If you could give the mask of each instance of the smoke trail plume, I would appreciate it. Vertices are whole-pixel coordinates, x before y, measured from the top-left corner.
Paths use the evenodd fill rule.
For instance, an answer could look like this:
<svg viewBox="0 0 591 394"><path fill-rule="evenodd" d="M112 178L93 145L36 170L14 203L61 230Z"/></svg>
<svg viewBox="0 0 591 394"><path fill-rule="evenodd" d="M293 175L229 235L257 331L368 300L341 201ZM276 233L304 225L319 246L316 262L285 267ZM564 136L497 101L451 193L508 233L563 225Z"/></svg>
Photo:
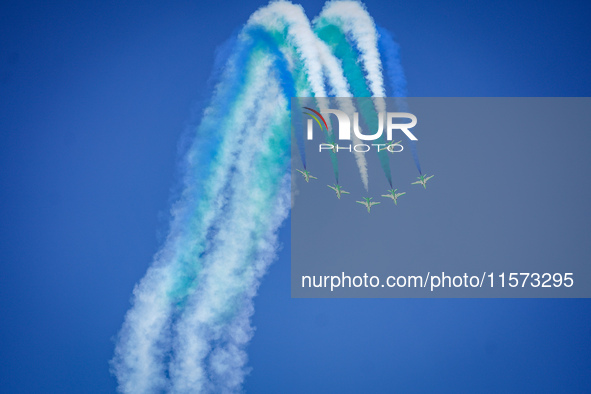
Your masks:
<svg viewBox="0 0 591 394"><path fill-rule="evenodd" d="M122 393L155 393L238 392L248 371L245 347L254 333L250 321L254 310L253 303L260 281L276 254L278 229L290 210L290 96L353 97L340 61L326 43L318 38L301 7L285 1L279 1L257 10L225 50L227 60L219 70L219 79L209 105L205 110L183 162L183 192L172 208L172 220L167 238L144 277L134 289L132 305L126 316L118 338L111 366ZM379 57L371 47L378 39L374 29L372 39L369 31L352 29L351 33L356 39L372 93L376 95L382 85ZM367 190L368 178L365 157L361 154L356 159L363 184ZM330 16L346 18L351 11L345 7L330 6ZM373 23L364 10L364 17L354 23Z"/></svg>
<svg viewBox="0 0 591 394"><path fill-rule="evenodd" d="M359 111L363 117L369 129L376 130L378 122L375 118L374 113L384 112L386 108L385 101L381 98L386 95L383 83L381 57L378 48L378 35L375 24L362 3L355 1L345 0L328 2L314 22L315 30L321 39L328 43L336 57L342 62L346 76L355 97L373 97L373 109L369 107L369 102L362 102ZM380 163L388 183L392 188L392 180L388 152L384 149L377 152ZM385 144L385 140L381 136L376 142L380 144Z"/></svg>
<svg viewBox="0 0 591 394"><path fill-rule="evenodd" d="M401 98L398 103L399 110L403 112L408 112L408 106L405 100L401 99L407 95L405 74L400 62L400 49L398 45L394 40L390 32L382 28L378 28L379 36L379 47L385 59L385 71L390 83L392 96ZM412 140L410 142L411 152L414 162L419 174L422 174L420 163L417 150L417 142Z"/></svg>

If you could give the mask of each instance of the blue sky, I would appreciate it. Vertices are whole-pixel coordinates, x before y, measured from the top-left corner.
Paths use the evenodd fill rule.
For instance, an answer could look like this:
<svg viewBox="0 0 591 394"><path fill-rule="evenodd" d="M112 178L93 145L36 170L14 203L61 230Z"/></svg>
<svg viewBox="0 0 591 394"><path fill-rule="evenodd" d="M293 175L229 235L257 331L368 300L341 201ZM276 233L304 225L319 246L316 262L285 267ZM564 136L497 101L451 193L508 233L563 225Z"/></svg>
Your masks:
<svg viewBox="0 0 591 394"><path fill-rule="evenodd" d="M113 339L123 320L134 284L142 277L166 233L170 203L174 199L179 142L211 91L210 77L217 48L264 2L88 2L77 4L62 2L4 1L0 7L0 177L0 302L1 390L8 392L114 392L116 382L107 369L114 347ZM253 320L257 330L249 348L251 371L244 388L252 392L358 392L483 391L588 392L591 387L591 303L587 300L305 300L290 299L289 229L287 225L280 235L285 247L262 283ZM530 1L510 2L367 1L368 10L377 23L393 32L400 43L411 96L589 96L590 30L591 5L587 2ZM310 18L320 12L321 2L301 2ZM589 233L577 235L589 242Z"/></svg>

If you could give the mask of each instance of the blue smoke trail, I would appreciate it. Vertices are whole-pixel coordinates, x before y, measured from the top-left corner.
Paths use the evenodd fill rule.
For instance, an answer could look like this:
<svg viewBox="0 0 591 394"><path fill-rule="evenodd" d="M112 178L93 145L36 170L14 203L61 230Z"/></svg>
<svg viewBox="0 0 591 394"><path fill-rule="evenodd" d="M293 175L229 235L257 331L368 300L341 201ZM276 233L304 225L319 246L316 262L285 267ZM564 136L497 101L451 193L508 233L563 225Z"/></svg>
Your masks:
<svg viewBox="0 0 591 394"><path fill-rule="evenodd" d="M389 31L378 26L380 52L385 59L384 63L385 73L390 83L390 88L392 97L407 97L407 85L405 75L400 60L400 50L399 46L394 40L391 33ZM417 169L422 176L422 173L417 150L417 141L410 140L411 153ZM408 112L408 107L406 101L402 100L398 101L399 110L403 112Z"/></svg>
<svg viewBox="0 0 591 394"><path fill-rule="evenodd" d="M401 64L400 53L400 48L393 38L392 34L387 30L378 26L376 26L379 36L378 44L382 55L384 59L383 63L386 75L390 83L390 97L407 97L407 83L404 71Z"/></svg>
<svg viewBox="0 0 591 394"><path fill-rule="evenodd" d="M296 97L297 95L293 73L289 68L286 58L280 49L280 45L286 39L278 34L274 34L260 27L255 27L248 32L252 38L262 44L267 46L271 54L276 57L276 64L284 94L288 97ZM302 133L294 132L298 150L304 169L307 169L304 138ZM291 101L289 101L289 107L291 107ZM301 73L301 70L296 71Z"/></svg>

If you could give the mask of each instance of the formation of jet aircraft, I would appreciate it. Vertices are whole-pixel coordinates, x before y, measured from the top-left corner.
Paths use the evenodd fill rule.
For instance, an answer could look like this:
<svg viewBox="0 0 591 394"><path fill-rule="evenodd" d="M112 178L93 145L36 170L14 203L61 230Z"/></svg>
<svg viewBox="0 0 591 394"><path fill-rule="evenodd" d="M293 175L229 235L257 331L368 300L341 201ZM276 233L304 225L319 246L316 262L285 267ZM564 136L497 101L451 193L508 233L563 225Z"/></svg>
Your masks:
<svg viewBox="0 0 591 394"><path fill-rule="evenodd" d="M397 193L397 189L391 189L387 191L388 194L380 195L383 197L392 199L395 205L397 205L397 199L403 195L407 192ZM363 200L365 201L356 201L356 202L365 206L369 214L371 210L371 207L375 205L380 204L380 202L372 202L373 197L364 197ZM335 191L337 198L340 199L343 194L350 194L350 193L342 189L342 186L335 184L334 186L330 185L326 185L330 188ZM429 176L425 175L420 175L417 179L419 180L411 183L414 184L421 184L426 190L426 185L427 181L434 177L434 175ZM303 175L306 182L309 182L310 179L318 179L310 174L307 170L303 170L296 169ZM393 143L389 145L395 145L399 143Z"/></svg>

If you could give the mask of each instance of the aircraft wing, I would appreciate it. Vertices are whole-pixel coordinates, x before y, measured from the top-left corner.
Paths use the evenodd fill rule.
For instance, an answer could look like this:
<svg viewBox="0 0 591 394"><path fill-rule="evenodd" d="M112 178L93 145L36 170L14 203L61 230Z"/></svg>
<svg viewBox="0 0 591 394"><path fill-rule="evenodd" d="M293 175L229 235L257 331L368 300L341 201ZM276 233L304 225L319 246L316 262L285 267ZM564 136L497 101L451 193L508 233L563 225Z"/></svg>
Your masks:
<svg viewBox="0 0 591 394"><path fill-rule="evenodd" d="M348 194L349 194L351 193L343 190L341 190L341 193Z"/></svg>
<svg viewBox="0 0 591 394"><path fill-rule="evenodd" d="M327 185L328 187L336 191L338 190L334 187L330 185Z"/></svg>
<svg viewBox="0 0 591 394"><path fill-rule="evenodd" d="M304 172L298 169L296 169L297 171L304 175Z"/></svg>
<svg viewBox="0 0 591 394"><path fill-rule="evenodd" d="M403 195L407 193L405 192L401 192L403 193L397 193L396 196L398 197Z"/></svg>
<svg viewBox="0 0 591 394"><path fill-rule="evenodd" d="M376 205L382 203L380 202L370 202L370 206Z"/></svg>
<svg viewBox="0 0 591 394"><path fill-rule="evenodd" d="M365 202L357 201L356 202L361 204L365 206L366 206L366 203Z"/></svg>
<svg viewBox="0 0 591 394"><path fill-rule="evenodd" d="M421 181L417 181L412 183L410 184L422 184L422 182Z"/></svg>
<svg viewBox="0 0 591 394"><path fill-rule="evenodd" d="M392 198L392 195L388 195L390 194L386 195L381 195L382 197L391 198Z"/></svg>
<svg viewBox="0 0 591 394"><path fill-rule="evenodd" d="M309 178L317 179L319 179L311 175L309 175Z"/></svg>
<svg viewBox="0 0 591 394"><path fill-rule="evenodd" d="M432 175L428 177L424 180L426 181L434 177L434 175Z"/></svg>

